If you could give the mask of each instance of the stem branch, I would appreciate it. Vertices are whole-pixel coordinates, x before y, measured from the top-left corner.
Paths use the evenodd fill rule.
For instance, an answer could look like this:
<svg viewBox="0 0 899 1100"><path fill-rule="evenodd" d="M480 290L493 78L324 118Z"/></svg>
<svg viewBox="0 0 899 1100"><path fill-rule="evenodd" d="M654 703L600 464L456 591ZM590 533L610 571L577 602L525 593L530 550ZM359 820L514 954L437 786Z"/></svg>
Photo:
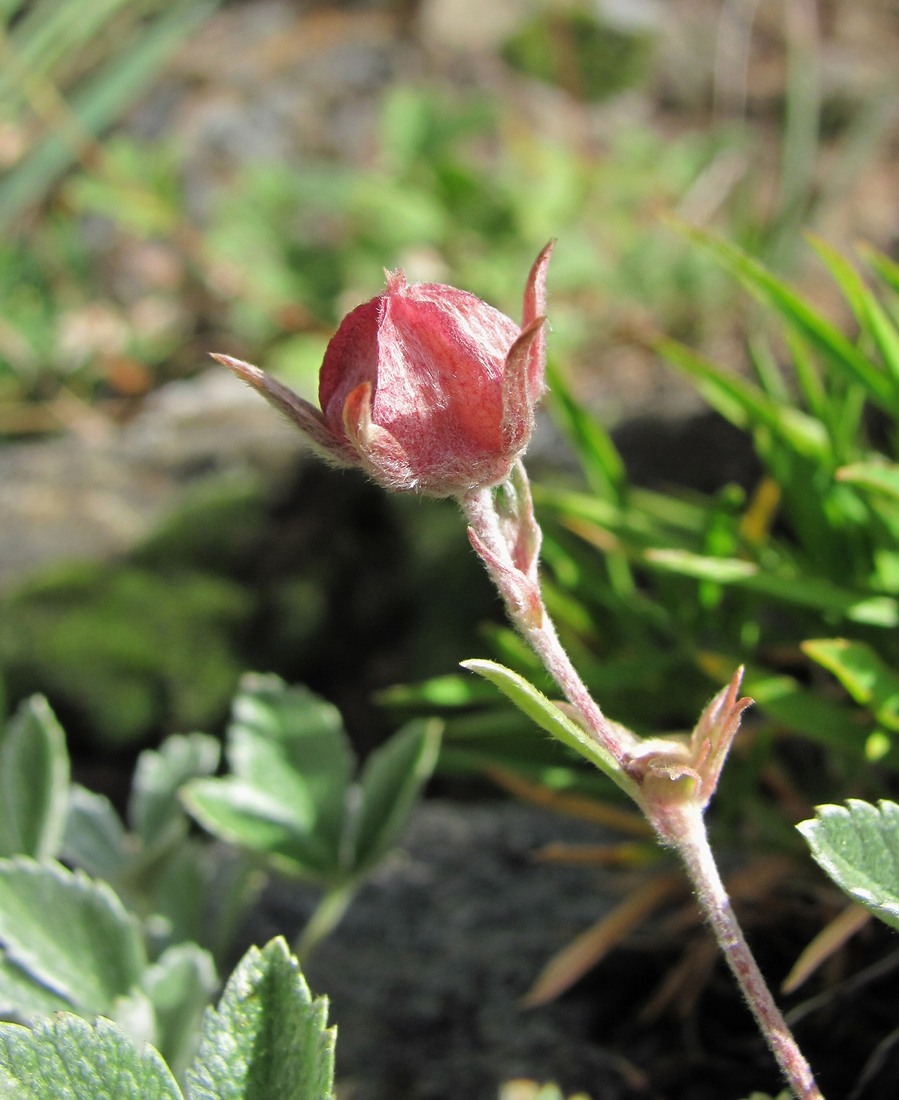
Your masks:
<svg viewBox="0 0 899 1100"><path fill-rule="evenodd" d="M560 641L556 630L543 601L535 569L533 577L526 576L514 561L495 508L492 489L479 489L460 500L477 548L500 593L512 621L530 645L565 696L581 717L586 729L599 745L608 751L623 770L632 747L626 731L608 720L580 677ZM527 585L527 600L522 597L522 585Z"/></svg>
<svg viewBox="0 0 899 1100"><path fill-rule="evenodd" d="M309 919L294 944L294 953L301 962L305 962L317 944L331 933L342 919L355 893L355 885L350 883L328 889L319 901Z"/></svg>
<svg viewBox="0 0 899 1100"><path fill-rule="evenodd" d="M635 797L663 843L677 849L721 949L768 1044L798 1100L823 1100L809 1067L772 996L737 921L709 845L703 813L714 788L723 759L747 701L736 701L739 673L728 691L715 699L697 727L687 758L677 752L685 747L659 739L643 743L633 733L607 719L574 668L560 640L543 601L537 569L541 533L533 514L526 473L520 463L508 483L495 492L505 494L500 509L492 489L475 489L459 500L469 524L469 536L501 595L511 619L580 716L586 730L637 786Z"/></svg>

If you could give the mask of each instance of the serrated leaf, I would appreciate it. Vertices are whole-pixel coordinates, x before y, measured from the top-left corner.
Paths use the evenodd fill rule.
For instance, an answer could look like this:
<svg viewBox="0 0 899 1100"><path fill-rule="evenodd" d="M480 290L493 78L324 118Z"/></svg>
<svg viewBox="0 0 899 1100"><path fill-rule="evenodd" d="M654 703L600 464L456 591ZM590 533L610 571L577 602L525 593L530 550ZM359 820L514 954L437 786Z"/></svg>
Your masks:
<svg viewBox="0 0 899 1100"><path fill-rule="evenodd" d="M355 757L343 727L341 716L335 708L302 686L289 686L275 676L248 675L243 679L241 690L234 702L232 722L229 727L227 754L232 773L250 783L270 790L278 777L269 772L270 759L259 750L275 745L293 775L301 776L316 805L326 804L342 797L355 765Z"/></svg>
<svg viewBox="0 0 899 1100"><path fill-rule="evenodd" d="M437 762L443 724L433 719L429 721L416 721L401 729L367 759L359 780L360 800L353 857L353 869L360 872L378 861L395 842L420 794L422 788L432 774Z"/></svg>
<svg viewBox="0 0 899 1100"><path fill-rule="evenodd" d="M147 888L149 901L153 908L153 929L167 945L193 941L208 949L218 958L229 950L247 908L264 884L265 876L243 853L209 845L205 838L190 837L175 848L151 873Z"/></svg>
<svg viewBox="0 0 899 1100"><path fill-rule="evenodd" d="M3 1095L11 1100L155 1100L183 1100L182 1094L164 1061L151 1046L137 1043L111 1021L99 1018L92 1024L72 1014L62 1013L50 1019L38 1022L32 1030L15 1024L0 1024L0 1069L12 1083L12 1091L3 1090Z"/></svg>
<svg viewBox="0 0 899 1100"><path fill-rule="evenodd" d="M39 859L56 857L61 846L65 825L69 779L69 761L64 734L44 697L36 696L23 703L15 716L8 724L0 746L0 856L26 855Z"/></svg>
<svg viewBox="0 0 899 1100"><path fill-rule="evenodd" d="M229 979L216 1010L207 1010L200 1047L195 1063L187 1073L187 1093L192 1100L331 1100L333 1084L334 1028L327 1028L327 1001L312 998L295 959L282 938L276 938L262 949L250 948Z"/></svg>
<svg viewBox="0 0 899 1100"><path fill-rule="evenodd" d="M157 749L142 752L137 761L128 808L128 822L141 838L146 849L165 841L172 835L172 829L184 821L184 811L178 797L179 789L191 779L213 775L218 766L220 757L220 744L215 738L203 734L171 735Z"/></svg>
<svg viewBox="0 0 899 1100"><path fill-rule="evenodd" d="M121 871L128 858L126 831L114 806L107 797L90 791L76 783L70 787L64 840L61 853L66 862L83 870L95 877L109 880Z"/></svg>
<svg viewBox="0 0 899 1100"><path fill-rule="evenodd" d="M10 959L38 984L55 992L83 1015L110 1014L115 998L126 995L137 984L147 962L139 925L107 886L53 863L39 864L29 859L0 860L0 941ZM6 1001L5 991L0 987L0 1001Z"/></svg>
<svg viewBox="0 0 899 1100"><path fill-rule="evenodd" d="M469 660L461 663L463 667L480 675L497 686L517 707L543 729L588 760L606 774L630 796L635 797L631 781L623 774L612 757L589 737L587 733L536 688L517 673L495 662L486 660Z"/></svg>
<svg viewBox="0 0 899 1100"><path fill-rule="evenodd" d="M881 724L893 731L899 731L899 676L880 657L873 648L865 643L840 638L830 639L814 639L803 642L801 649L820 665L832 672L856 702L869 708Z"/></svg>
<svg viewBox="0 0 899 1100"><path fill-rule="evenodd" d="M848 799L845 806L827 805L816 807L816 818L800 823L797 827L808 843L815 860L843 891L893 928L899 929L899 804L882 799L877 806L860 800Z"/></svg>

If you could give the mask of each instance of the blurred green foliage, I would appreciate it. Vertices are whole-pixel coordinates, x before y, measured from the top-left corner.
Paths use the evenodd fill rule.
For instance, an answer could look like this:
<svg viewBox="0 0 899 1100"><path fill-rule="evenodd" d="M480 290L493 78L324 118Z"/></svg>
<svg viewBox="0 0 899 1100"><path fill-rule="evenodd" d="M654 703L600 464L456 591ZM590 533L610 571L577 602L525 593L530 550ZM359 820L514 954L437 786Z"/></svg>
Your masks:
<svg viewBox="0 0 899 1100"><path fill-rule="evenodd" d="M524 72L565 88L571 94L589 101L601 101L641 83L646 78L654 43L654 34L622 28L604 20L601 5L576 5L569 8L548 8L540 11L508 39L503 48L503 56L510 64Z"/></svg>
<svg viewBox="0 0 899 1100"><path fill-rule="evenodd" d="M184 338L184 328L173 324L167 341L148 337L120 303L103 290L89 236L60 195L58 185L74 171L86 177L118 178L116 158L104 141L108 132L159 76L175 51L217 6L217 0L7 0L0 7L0 231L0 403L51 398L60 385L70 385L90 394L103 373L102 362L132 354L152 362L171 352L174 341ZM17 432L21 422L14 404L5 420ZM144 194L153 195L159 175L140 185ZM140 158L143 181L154 159Z"/></svg>
<svg viewBox="0 0 899 1100"><path fill-rule="evenodd" d="M190 728L219 713L241 670L232 638L240 625L245 624L252 609L251 596L232 582L197 572L155 573L128 565L71 567L29 586L6 603L5 626L0 633L0 657L11 684L37 684L78 712L99 741L123 746L144 739L148 733L173 720Z"/></svg>
<svg viewBox="0 0 899 1100"><path fill-rule="evenodd" d="M883 132L884 110L877 97L847 113L825 181L816 176L823 97L816 56L798 48L789 52L780 182L773 202L763 205L757 137L745 125L683 126L669 134L651 124L612 125L600 143L583 130L549 132L524 115L519 104L482 89L448 92L437 83L390 87L383 99L375 153L364 164L309 158L303 164L258 162L225 176L198 205L180 134L153 141L110 129L174 49L215 6L210 0L161 5L157 0L69 0L28 5L10 1L0 43L19 79L3 107L10 159L0 186L0 224L8 228L0 247L0 433L55 426L54 418L22 414L21 400L40 408L64 387L89 400L135 395L204 364L211 334L309 391L329 334L348 307L370 296L386 267L405 266L411 277L462 284L515 316L520 290L510 272L523 272L548 237L561 237L553 272L555 349L576 365L592 365L603 345L626 342L649 324L699 344L724 323L727 284L707 258L659 228L659 217L673 214L718 224L753 253L788 263L801 226L821 204L835 200ZM544 9L510 38L505 52L525 69L558 84L574 81L584 93L607 95L648 82L651 39L642 31L624 31L577 5L570 10Z"/></svg>
<svg viewBox="0 0 899 1100"><path fill-rule="evenodd" d="M316 884L331 912L317 910L305 935L306 948L332 930L359 885L394 848L434 768L441 734L439 722L423 720L407 724L359 767L338 711L303 687L290 687L276 677L247 674L233 699L225 749L229 773L216 779L223 751L218 739L206 734L173 735L138 756L123 817L107 796L74 783L66 737L47 701L39 695L26 700L0 729L0 788L5 792L6 812L0 831L0 858L28 857L47 865L58 859L107 883L142 925L151 957L192 940L214 955L217 965L226 960L249 906L269 875L282 874ZM0 1016L9 1011L7 960L0 949ZM189 815L220 843L197 833Z"/></svg>
<svg viewBox="0 0 899 1100"><path fill-rule="evenodd" d="M254 478L212 479L197 486L163 525L119 562L62 564L0 595L0 675L14 704L38 690L48 694L79 750L130 749L173 729L220 728L241 671L254 664L287 676L303 672L317 689L334 697L349 715L358 747L370 751L385 733L367 702L369 692L415 668L424 676L451 668L467 653L464 641L472 622L492 604L489 584L471 555L455 509L447 503L391 498L359 479L314 465L292 485L273 491Z"/></svg>
<svg viewBox="0 0 899 1100"><path fill-rule="evenodd" d="M439 721L416 721L400 730L359 768L337 710L304 688L287 686L276 677L249 675L234 698L226 746L229 774L215 779L222 755L219 740L204 734L174 735L139 755L123 816L107 796L74 783L66 737L44 697L26 699L9 721L0 723L0 788L5 798L0 832L0 1019L31 1025L35 1018L68 1011L89 1020L101 1013L159 1048L180 1077L196 1055L205 1010L252 905L268 878L280 872L313 881L324 893L302 932L304 952L333 930L358 888L395 848L434 768L441 734ZM272 1014L296 1029L295 1009L287 999ZM248 999L246 974L236 981L242 1005ZM292 1086L308 1077L294 1066L290 1071ZM217 839L199 833L189 814ZM41 1076L41 1096L53 1092ZM73 1095L62 1083L58 1096Z"/></svg>
<svg viewBox="0 0 899 1100"><path fill-rule="evenodd" d="M105 154L98 140L160 73L175 50L217 6L213 0L21 0L5 0L0 9L0 113L11 163L0 184L0 227L8 229L76 163L88 164Z"/></svg>
<svg viewBox="0 0 899 1100"><path fill-rule="evenodd" d="M76 716L95 743L119 747L139 743L161 728L195 728L221 721L243 666L239 641L257 607L253 594L239 582L240 569L256 549L264 527L261 491L249 485L225 484L194 499L127 560L114 563L74 563L52 570L0 597L0 669L17 700L38 689L48 693L67 716ZM256 531L246 528L255 519Z"/></svg>
<svg viewBox="0 0 899 1100"><path fill-rule="evenodd" d="M567 242L553 273L558 305L554 321L559 344L585 360L616 324L610 303L623 297L653 309L677 331L713 314L724 284L710 264L658 229L657 214L675 209L697 179L732 146L728 135L689 135L671 141L640 127L619 134L602 155L522 128L509 107L478 93L450 100L438 89L396 87L383 102L378 159L366 170L333 162L253 165L222 187L200 226L191 223L178 150L172 143L147 144L122 134L107 140L100 164L72 172L26 238L12 234L0 248L0 395L47 400L61 383L90 398L192 370L205 361L197 332L219 328L243 352L310 389L327 339L343 312L382 283L384 267L406 266L411 276L465 285L514 315L520 310L520 289L508 273L525 270L549 236L562 236ZM109 258L115 253L136 258L125 280Z"/></svg>

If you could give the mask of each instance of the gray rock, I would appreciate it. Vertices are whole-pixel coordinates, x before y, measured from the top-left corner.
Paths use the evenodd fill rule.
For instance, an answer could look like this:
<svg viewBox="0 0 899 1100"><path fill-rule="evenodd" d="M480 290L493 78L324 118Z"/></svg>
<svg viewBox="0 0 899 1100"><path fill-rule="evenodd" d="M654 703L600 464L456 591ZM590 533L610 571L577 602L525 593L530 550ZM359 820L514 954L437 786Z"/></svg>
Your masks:
<svg viewBox="0 0 899 1100"><path fill-rule="evenodd" d="M336 932L318 947L303 969L314 993L328 995L338 1030L338 1077L351 1100L482 1100L495 1097L500 1082L518 1077L557 1082L570 1091L581 1088L596 1100L611 1100L624 1094L619 1059L589 1036L591 1014L583 999L568 997L539 1009L525 1009L519 1003L547 959L609 910L621 897L610 873L534 860L535 850L552 841L595 843L604 839L597 827L510 802L461 804L432 801L420 806L399 851L362 889ZM258 943L284 929L296 929L311 902L308 894L281 883L267 897L262 924L253 930Z"/></svg>
<svg viewBox="0 0 899 1100"><path fill-rule="evenodd" d="M0 588L5 588L59 562L77 559L102 560L125 552L153 531L163 518L176 509L199 480L256 470L285 474L305 447L299 434L279 419L261 399L221 369L188 381L172 383L150 396L135 420L119 428L113 426L91 438L75 436L1 447L0 457Z"/></svg>

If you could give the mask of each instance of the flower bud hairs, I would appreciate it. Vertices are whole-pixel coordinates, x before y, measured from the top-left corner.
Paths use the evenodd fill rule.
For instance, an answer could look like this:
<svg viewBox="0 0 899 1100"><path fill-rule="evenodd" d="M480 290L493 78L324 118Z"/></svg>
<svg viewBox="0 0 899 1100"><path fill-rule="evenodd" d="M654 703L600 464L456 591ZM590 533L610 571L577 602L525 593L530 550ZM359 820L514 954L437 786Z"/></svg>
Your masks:
<svg viewBox="0 0 899 1100"><path fill-rule="evenodd" d="M347 314L328 346L320 372L318 409L251 364L223 355L212 356L251 385L295 423L324 458L336 465L361 467L380 485L392 491L417 491L435 497L460 497L474 489L503 483L527 445L534 426L534 408L545 387L545 281L553 243L544 248L531 269L525 290L521 326L471 293L440 284L408 284L401 271L388 273L385 291Z"/></svg>

